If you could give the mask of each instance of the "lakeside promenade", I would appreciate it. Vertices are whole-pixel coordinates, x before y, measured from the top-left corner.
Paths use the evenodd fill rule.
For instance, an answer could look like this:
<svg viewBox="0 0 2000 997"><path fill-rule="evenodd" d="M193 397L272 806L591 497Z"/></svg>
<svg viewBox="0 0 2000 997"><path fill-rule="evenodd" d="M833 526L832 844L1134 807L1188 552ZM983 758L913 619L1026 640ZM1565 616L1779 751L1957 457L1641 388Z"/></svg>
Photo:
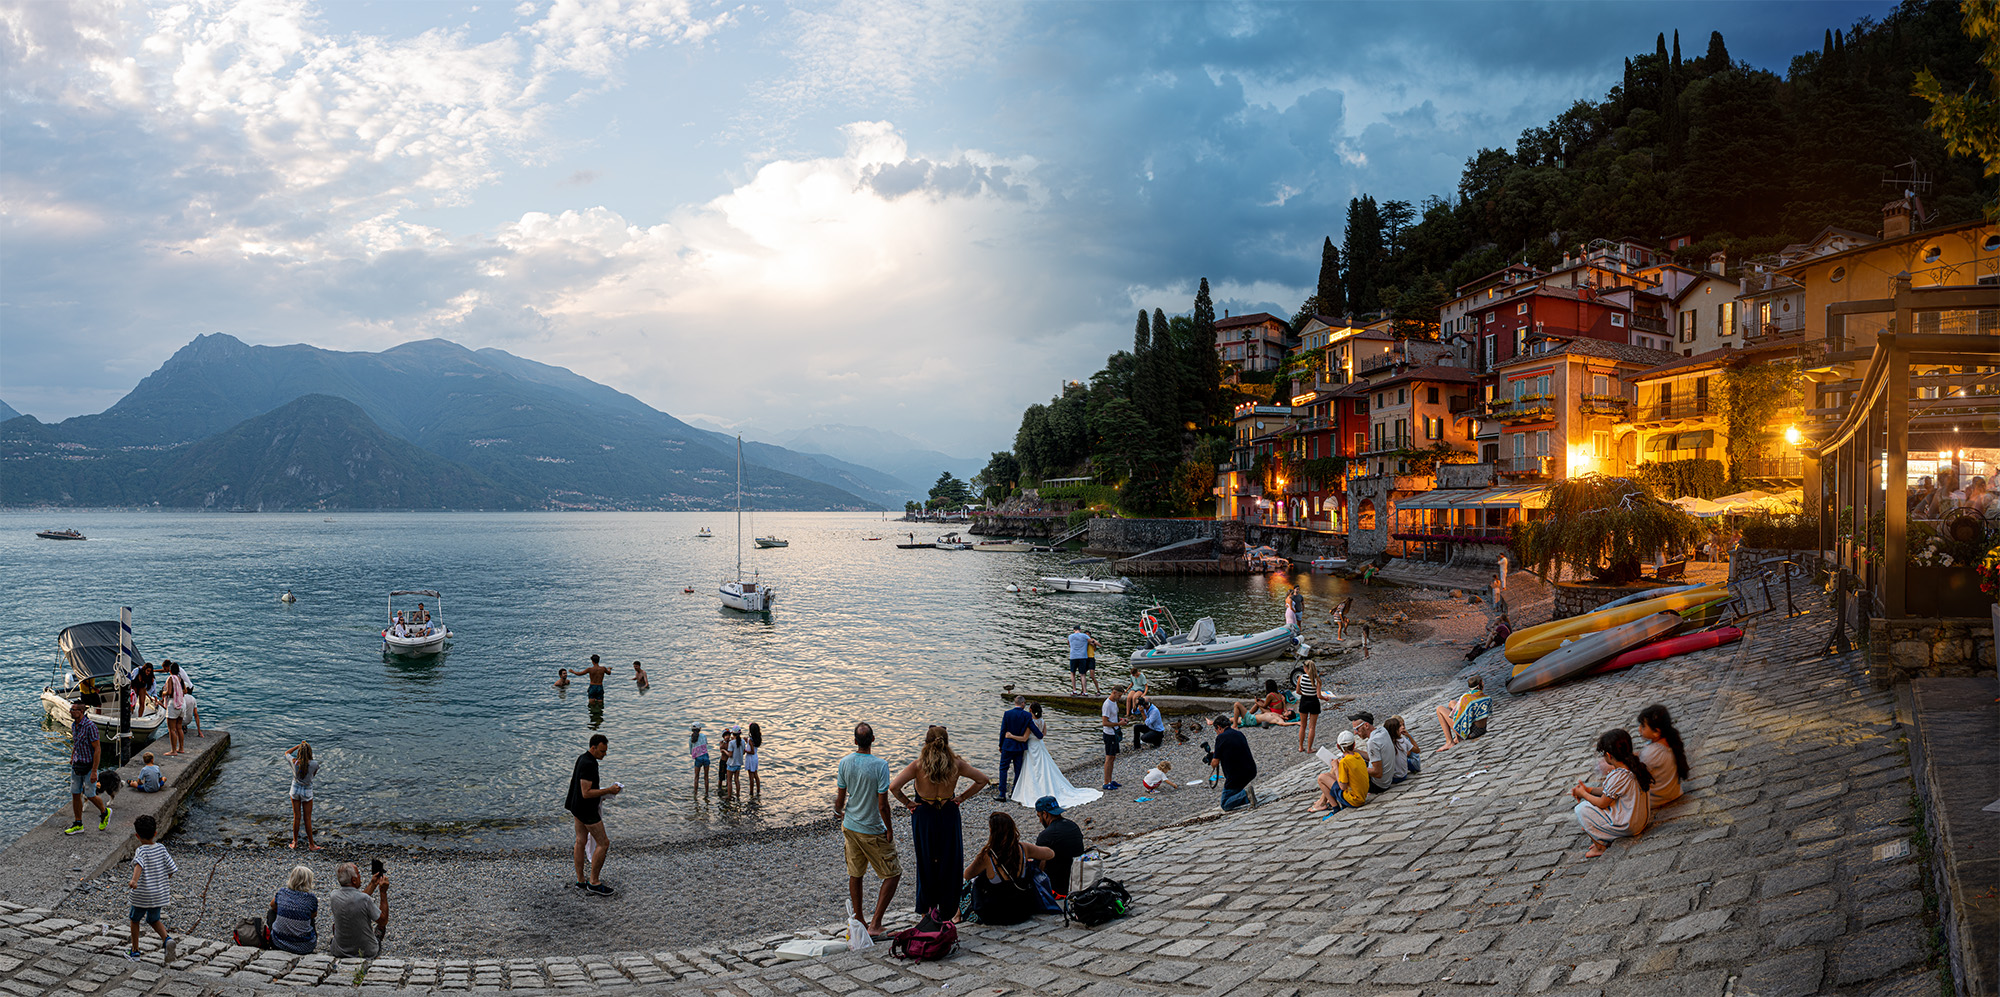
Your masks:
<svg viewBox="0 0 2000 997"><path fill-rule="evenodd" d="M1492 734L1429 758L1422 775L1364 806L1321 821L1304 814L1316 765L1305 762L1260 778L1263 808L1197 818L1119 843L1109 872L1134 890L1135 916L1088 930L1046 916L1024 927L967 927L959 954L938 964L893 961L884 947L807 962L764 965L778 936L688 953L612 953L484 960L387 958L365 964L190 941L169 969L119 958L124 929L0 906L0 992L240 997L271 993L424 993L487 989L552 992L771 994L1169 994L1256 997L1291 994L1936 994L1931 932L1924 922L1911 770L1892 694L1870 689L1857 655L1820 659L1826 616L1760 621L1743 643L1520 697L1497 694ZM1591 741L1656 700L1673 708L1695 767L1683 800L1661 810L1647 833L1587 862L1565 787L1592 773ZM1490 653L1479 666L1496 691L1507 665Z"/></svg>

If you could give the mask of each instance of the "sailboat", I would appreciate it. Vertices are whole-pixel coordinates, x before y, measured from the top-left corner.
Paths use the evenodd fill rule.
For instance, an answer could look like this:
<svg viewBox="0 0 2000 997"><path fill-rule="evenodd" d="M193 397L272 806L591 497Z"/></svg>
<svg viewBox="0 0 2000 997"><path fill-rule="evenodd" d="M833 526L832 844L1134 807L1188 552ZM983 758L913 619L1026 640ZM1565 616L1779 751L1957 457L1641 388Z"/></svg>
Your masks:
<svg viewBox="0 0 2000 997"><path fill-rule="evenodd" d="M719 590L720 598L725 607L745 612L761 613L768 612L777 595L775 587L761 583L755 571L751 580L745 581L742 576L742 441L739 435L736 504L736 533L737 555L735 578L722 581Z"/></svg>

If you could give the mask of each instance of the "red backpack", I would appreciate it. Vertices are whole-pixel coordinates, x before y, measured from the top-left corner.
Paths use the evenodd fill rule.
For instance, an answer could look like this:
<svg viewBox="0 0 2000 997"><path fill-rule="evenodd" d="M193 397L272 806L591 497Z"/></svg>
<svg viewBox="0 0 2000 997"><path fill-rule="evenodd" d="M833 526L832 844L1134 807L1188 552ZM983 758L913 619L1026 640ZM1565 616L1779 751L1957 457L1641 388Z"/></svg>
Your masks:
<svg viewBox="0 0 2000 997"><path fill-rule="evenodd" d="M920 961L937 961L949 956L957 947L958 933L955 924L943 916L937 908L933 908L918 924L893 936L890 952L896 957Z"/></svg>

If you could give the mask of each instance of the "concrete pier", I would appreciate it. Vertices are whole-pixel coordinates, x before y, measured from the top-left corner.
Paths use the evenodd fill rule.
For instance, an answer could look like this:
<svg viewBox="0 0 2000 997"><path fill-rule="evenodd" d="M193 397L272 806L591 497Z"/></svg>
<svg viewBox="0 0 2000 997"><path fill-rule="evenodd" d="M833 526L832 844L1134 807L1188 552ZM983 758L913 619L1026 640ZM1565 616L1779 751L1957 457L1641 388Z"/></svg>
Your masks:
<svg viewBox="0 0 2000 997"><path fill-rule="evenodd" d="M61 833L73 822L69 799L65 795L55 812L0 852L0 900L33 907L51 907L80 882L93 879L117 863L129 860L138 842L132 831L133 819L149 813L159 822L159 835L167 834L185 801L206 778L230 745L229 732L211 727L199 738L190 731L186 741L187 753L167 758L164 736L150 745L167 785L158 793L144 793L126 787L112 802L112 824L102 832L97 829L98 812L86 800L83 806L85 830L72 835ZM136 780L143 762L137 758L118 770L121 781ZM50 768L47 775L52 782L68 778L62 769Z"/></svg>

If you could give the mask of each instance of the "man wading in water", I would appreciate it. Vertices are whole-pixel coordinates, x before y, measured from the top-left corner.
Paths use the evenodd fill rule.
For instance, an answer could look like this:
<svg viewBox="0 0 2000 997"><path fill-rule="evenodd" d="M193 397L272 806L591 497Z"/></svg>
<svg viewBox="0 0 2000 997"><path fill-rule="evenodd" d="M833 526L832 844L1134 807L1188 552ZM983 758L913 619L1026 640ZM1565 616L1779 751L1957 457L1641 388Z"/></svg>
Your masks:
<svg viewBox="0 0 2000 997"><path fill-rule="evenodd" d="M604 698L604 681L611 669L601 665L597 654L592 654L590 658L591 666L576 673L588 676L589 683L587 691L587 700L602 702Z"/></svg>
<svg viewBox="0 0 2000 997"><path fill-rule="evenodd" d="M608 849L608 839L602 820L601 797L621 793L622 785L599 788L600 777L598 763L608 753L608 739L602 733L591 736L588 750L577 757L564 807L573 815L576 832L573 855L577 886L594 895L607 896L614 894L614 889L601 883L601 871ZM588 881L584 876L587 856L589 861Z"/></svg>

